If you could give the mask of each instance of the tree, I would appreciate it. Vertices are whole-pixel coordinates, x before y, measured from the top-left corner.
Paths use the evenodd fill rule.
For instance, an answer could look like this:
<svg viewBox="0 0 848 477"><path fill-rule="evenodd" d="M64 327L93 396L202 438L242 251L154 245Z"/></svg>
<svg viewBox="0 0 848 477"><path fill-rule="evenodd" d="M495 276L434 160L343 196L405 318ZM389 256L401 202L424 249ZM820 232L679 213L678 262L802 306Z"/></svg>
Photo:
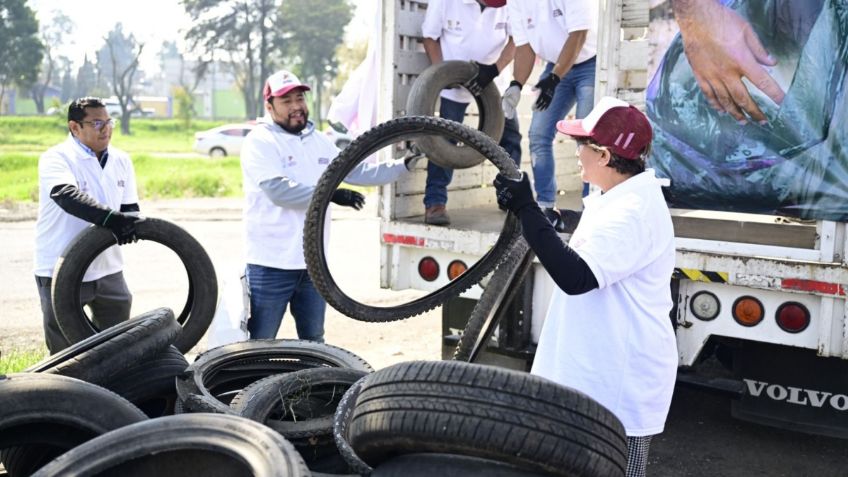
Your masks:
<svg viewBox="0 0 848 477"><path fill-rule="evenodd" d="M279 27L283 33L283 52L289 63L296 65L302 80L309 81L315 92L316 103L315 122L320 122L320 110L322 102L323 84L334 76L338 67L336 56L336 49L342 42L345 28L353 16L352 8L347 0L312 0L308 2L292 1L284 2L281 8L282 21Z"/></svg>
<svg viewBox="0 0 848 477"><path fill-rule="evenodd" d="M38 113L43 114L45 110L44 95L47 88L51 83L57 83L60 64L59 57L56 51L60 46L68 42L68 37L74 29L75 25L71 19L59 11L53 11L49 20L41 26L40 38L44 46L44 58L41 64L41 70L38 80L31 90L31 96L35 103Z"/></svg>
<svg viewBox="0 0 848 477"><path fill-rule="evenodd" d="M182 4L191 18L194 25L185 35L192 51L202 51L210 57L229 57L229 62L235 73L235 80L242 93L245 104L245 118L250 119L262 113L262 104L261 91L262 83L271 70L274 61L272 53L276 52L280 45L279 10L280 0L182 0Z"/></svg>
<svg viewBox="0 0 848 477"><path fill-rule="evenodd" d="M2 104L6 88L10 86L15 86L21 89L26 89L32 86L37 79L39 67L43 56L43 45L38 37L38 23L32 9L27 6L25 0L0 0L0 104Z"/></svg>
<svg viewBox="0 0 848 477"><path fill-rule="evenodd" d="M118 23L114 28L104 39L105 44L98 52L98 61L97 68L106 80L119 103L121 110L121 133L127 135L131 134L130 127L131 115L135 106L132 98L133 80L134 76L138 70L139 63L138 59L144 48L144 43L138 43L132 34L124 35L122 23Z"/></svg>
<svg viewBox="0 0 848 477"><path fill-rule="evenodd" d="M75 84L75 88L72 97L77 98L92 95L97 85L97 75L95 65L88 59L88 55L85 55L83 63L78 70Z"/></svg>

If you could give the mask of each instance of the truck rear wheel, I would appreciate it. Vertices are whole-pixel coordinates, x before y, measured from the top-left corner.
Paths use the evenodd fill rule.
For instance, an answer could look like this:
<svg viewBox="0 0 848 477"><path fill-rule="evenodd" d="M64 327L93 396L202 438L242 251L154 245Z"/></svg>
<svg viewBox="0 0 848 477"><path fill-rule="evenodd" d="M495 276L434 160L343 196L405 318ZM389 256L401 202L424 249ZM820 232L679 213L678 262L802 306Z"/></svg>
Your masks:
<svg viewBox="0 0 848 477"><path fill-rule="evenodd" d="M489 137L482 133L456 122L433 117L414 116L395 119L376 126L359 137L330 164L321 176L308 209L304 230L304 255L309 274L317 290L333 308L354 319L369 322L389 322L414 316L430 310L444 303L477 283L503 260L512 244L520 235L520 225L516 216L512 212L508 214L498 239L488 252L464 273L446 285L425 296L401 305L386 307L371 306L356 301L341 290L330 273L323 246L325 217L333 193L345 178L357 165L382 148L402 141L413 140L423 136L443 136L460 142L484 155L507 177L519 179L520 173L510 156Z"/></svg>
<svg viewBox="0 0 848 477"><path fill-rule="evenodd" d="M411 116L434 116L437 101L442 90L454 86L460 85L477 75L477 67L473 63L464 61L445 61L429 67L422 72L413 84L407 100L407 114ZM430 160L442 167L459 169L473 167L485 161L487 157L473 148L461 147L444 137L429 134L416 140L417 144ZM479 124L478 129L490 137L496 142L500 140L504 129L504 116L501 104L501 96L496 84L490 83L475 100L479 111Z"/></svg>

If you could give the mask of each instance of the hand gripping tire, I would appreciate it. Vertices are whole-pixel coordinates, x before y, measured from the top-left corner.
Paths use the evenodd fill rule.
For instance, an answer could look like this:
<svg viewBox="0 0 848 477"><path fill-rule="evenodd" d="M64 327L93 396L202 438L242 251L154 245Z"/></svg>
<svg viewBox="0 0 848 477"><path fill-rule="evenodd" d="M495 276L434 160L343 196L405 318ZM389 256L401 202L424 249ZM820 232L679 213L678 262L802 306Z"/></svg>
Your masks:
<svg viewBox="0 0 848 477"><path fill-rule="evenodd" d="M209 327L217 305L217 280L213 264L200 243L179 226L161 219L149 218L137 223L137 235L140 240L149 240L165 246L175 252L184 265L188 276L189 291L186 303L176 320L182 325L182 331L174 343L175 347L185 353L197 343ZM78 342L96 333L96 329L86 315L80 300L80 290L85 272L94 259L103 251L117 242L114 236L107 228L91 226L80 233L66 248L56 264L52 289L54 314L62 332L71 344Z"/></svg>
<svg viewBox="0 0 848 477"><path fill-rule="evenodd" d="M347 436L352 448L363 461L376 469L382 463L398 455L420 453L446 453L495 460L533 471L564 477L609 477L625 475L627 450L624 427L614 414L590 397L578 391L530 374L502 368L451 361L424 362L418 361L397 364L372 373L365 378L354 408Z"/></svg>
<svg viewBox="0 0 848 477"><path fill-rule="evenodd" d="M249 475L257 477L305 477L311 475L304 462L292 445L277 433L263 425L242 417L216 414L184 414L153 419L124 427L98 437L63 454L32 475L42 477L62 475L155 475L166 476L189 475Z"/></svg>
<svg viewBox="0 0 848 477"><path fill-rule="evenodd" d="M304 255L309 274L317 290L333 308L354 319L367 322L387 322L403 319L429 311L476 284L502 260L513 241L520 235L520 225L514 213L508 214L500 235L493 247L461 276L435 291L425 296L401 305L386 307L370 306L356 301L344 293L335 282L330 272L323 247L325 218L332 194L354 167L383 147L402 141L428 135L442 135L462 142L485 156L506 176L515 179L520 178L520 173L509 155L486 135L456 122L432 117L403 117L380 124L360 136L329 165L320 178L307 211L304 233Z"/></svg>
<svg viewBox="0 0 848 477"><path fill-rule="evenodd" d="M520 290L519 285L531 269L534 255L525 239L521 237L514 242L505 260L495 270L480 298L475 305L467 322L456 348L453 360L474 362L479 354L485 347L502 315L506 310L503 305L509 304ZM486 332L482 333L485 326Z"/></svg>
<svg viewBox="0 0 848 477"><path fill-rule="evenodd" d="M443 89L462 84L469 80L477 74L476 64L464 61L445 61L426 68L415 80L408 96L406 112L408 116L435 116L436 103ZM442 167L458 169L473 167L483 162L488 156L472 148L460 147L450 141L445 137L430 135L415 140L418 147L427 155L428 159ZM483 91L480 96L475 96L480 116L478 129L490 137L496 142L500 141L504 127L504 116L501 104L501 95L493 81Z"/></svg>
<svg viewBox="0 0 848 477"><path fill-rule="evenodd" d="M360 357L344 349L325 344L308 341L284 339L280 340L253 340L225 345L208 351L200 355L176 381L177 393L179 397L181 412L213 412L235 414L229 403L238 392L253 383L268 376L316 367L342 367L368 372L374 371L372 367Z"/></svg>

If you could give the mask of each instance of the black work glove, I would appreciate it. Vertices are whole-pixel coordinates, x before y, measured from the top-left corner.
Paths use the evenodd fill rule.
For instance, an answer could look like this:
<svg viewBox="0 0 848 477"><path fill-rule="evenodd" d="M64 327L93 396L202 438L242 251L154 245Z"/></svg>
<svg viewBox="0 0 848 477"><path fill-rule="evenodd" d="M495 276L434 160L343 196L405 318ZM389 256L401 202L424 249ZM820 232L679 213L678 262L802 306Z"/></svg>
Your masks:
<svg viewBox="0 0 848 477"><path fill-rule="evenodd" d="M364 206L365 198L362 194L354 190L341 188L336 190L333 194L331 200L332 202L342 206L352 207L356 210L360 210Z"/></svg>
<svg viewBox="0 0 848 477"><path fill-rule="evenodd" d="M144 219L138 216L126 214L116 211L110 211L101 226L109 229L115 237L119 245L123 245L131 242L135 242L138 240L136 228L136 224Z"/></svg>
<svg viewBox="0 0 848 477"><path fill-rule="evenodd" d="M535 89L539 89L539 95L533 107L533 110L538 111L545 111L550 105L555 93L555 89L561 80L557 75L551 72L535 85Z"/></svg>
<svg viewBox="0 0 848 477"><path fill-rule="evenodd" d="M522 176L520 180L512 180L499 173L495 178L493 184L496 189L496 194L498 205L518 215L521 210L527 207L536 205L531 188L528 175L522 172Z"/></svg>
<svg viewBox="0 0 848 477"><path fill-rule="evenodd" d="M465 83L464 85L473 95L478 96L482 93L483 89L487 87L499 73L497 65L493 64L487 65L474 61L473 63L477 65L477 74Z"/></svg>

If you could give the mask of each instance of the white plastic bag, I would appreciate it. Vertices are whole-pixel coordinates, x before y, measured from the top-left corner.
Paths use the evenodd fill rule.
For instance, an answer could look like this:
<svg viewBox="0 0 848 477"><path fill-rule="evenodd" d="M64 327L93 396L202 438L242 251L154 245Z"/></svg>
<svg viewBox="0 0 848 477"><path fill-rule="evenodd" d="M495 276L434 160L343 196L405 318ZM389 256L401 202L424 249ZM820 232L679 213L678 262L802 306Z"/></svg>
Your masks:
<svg viewBox="0 0 848 477"><path fill-rule="evenodd" d="M246 277L243 270L237 279L224 279L220 299L207 336L207 348L210 349L227 344L249 339L247 328L247 321L249 317L249 297Z"/></svg>

